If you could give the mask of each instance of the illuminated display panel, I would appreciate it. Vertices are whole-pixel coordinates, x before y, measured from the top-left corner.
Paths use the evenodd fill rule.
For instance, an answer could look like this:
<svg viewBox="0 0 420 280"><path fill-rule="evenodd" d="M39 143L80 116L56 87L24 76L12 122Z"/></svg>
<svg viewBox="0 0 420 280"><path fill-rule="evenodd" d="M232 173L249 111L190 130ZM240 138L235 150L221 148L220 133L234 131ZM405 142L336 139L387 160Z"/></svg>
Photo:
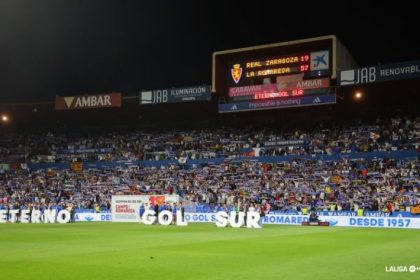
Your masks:
<svg viewBox="0 0 420 280"><path fill-rule="evenodd" d="M266 94L303 89L303 90L310 89L328 88L330 85L330 78L324 78L303 80L303 75L299 74L297 75L291 75L279 77L276 82L278 83L245 86L237 87L233 87L229 88L228 95L231 98L242 96L250 96L258 94Z"/></svg>
<svg viewBox="0 0 420 280"><path fill-rule="evenodd" d="M318 77L323 76L330 76L329 55L328 49L315 52L304 52L296 54L265 57L260 57L244 60L238 60L228 63L228 87L246 85L255 85L262 84L266 79L270 80L274 79L278 76L289 75L317 71ZM308 76L314 76L313 74Z"/></svg>
<svg viewBox="0 0 420 280"><path fill-rule="evenodd" d="M252 68L268 66L279 65L289 64L300 63L308 63L309 61L309 54L303 54L299 56L298 55L290 56L275 58L271 58L263 60L246 62L245 67L246 69Z"/></svg>
<svg viewBox="0 0 420 280"><path fill-rule="evenodd" d="M282 91L271 93L258 93L254 95L253 94L253 99L258 100L264 99L279 98L290 97L301 96L311 94L317 94L324 93L329 90L328 89L328 88L324 89L319 89L315 91L306 90L302 89L295 89L288 91Z"/></svg>
<svg viewBox="0 0 420 280"><path fill-rule="evenodd" d="M250 101L255 100L275 99L282 98L287 98L291 97L304 96L324 94L328 94L330 89L328 86L327 88L305 89L280 90L278 90L271 92L265 92L265 91L249 93L248 95L240 95L234 96L229 99L232 102Z"/></svg>
<svg viewBox="0 0 420 280"><path fill-rule="evenodd" d="M239 84L243 80L241 84L249 84L247 83L255 84L252 79L262 77L269 77L275 75L279 75L294 74L309 71L310 66L309 63L309 53L304 53L305 54L275 57L271 57L263 59L250 60L246 61L234 62L231 67L231 84Z"/></svg>
<svg viewBox="0 0 420 280"><path fill-rule="evenodd" d="M343 68L352 63L347 51L334 35L319 37L230 50L220 51L213 53L213 67L212 90L219 97L219 113L280 108L300 106L310 106L336 103L335 80L337 67ZM337 54L341 56L337 60Z"/></svg>

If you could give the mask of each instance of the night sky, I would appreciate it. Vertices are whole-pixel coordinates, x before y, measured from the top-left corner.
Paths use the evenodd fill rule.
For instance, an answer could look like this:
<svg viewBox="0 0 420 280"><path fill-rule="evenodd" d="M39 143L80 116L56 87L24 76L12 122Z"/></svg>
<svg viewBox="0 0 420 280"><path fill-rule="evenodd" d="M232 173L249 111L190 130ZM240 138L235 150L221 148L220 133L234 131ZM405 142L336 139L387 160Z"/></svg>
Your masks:
<svg viewBox="0 0 420 280"><path fill-rule="evenodd" d="M282 1L177 1L79 0L0 0L0 102L52 101L56 95L72 95L119 91L125 96L134 95L141 90L211 84L211 56L214 51L334 34L344 43L361 66L420 59L420 49L418 45L420 24L418 12L411 2L389 5L382 2L371 3L352 1L337 1L334 6L329 2L323 3L316 1L310 5L302 1L294 6Z"/></svg>

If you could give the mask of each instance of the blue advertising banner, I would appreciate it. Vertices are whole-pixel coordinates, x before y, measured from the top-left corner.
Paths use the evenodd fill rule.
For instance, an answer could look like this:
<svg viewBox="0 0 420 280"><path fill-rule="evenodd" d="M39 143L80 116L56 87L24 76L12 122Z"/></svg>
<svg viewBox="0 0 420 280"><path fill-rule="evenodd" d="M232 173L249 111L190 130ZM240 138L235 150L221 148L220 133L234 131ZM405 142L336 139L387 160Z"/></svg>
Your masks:
<svg viewBox="0 0 420 280"><path fill-rule="evenodd" d="M265 141L264 143L264 147L285 146L302 146L308 144L304 141L306 140L278 140L276 141Z"/></svg>
<svg viewBox="0 0 420 280"><path fill-rule="evenodd" d="M368 67L354 69L342 71L340 72L338 84L341 86L346 85L353 85L371 83L388 81L397 80L401 80L415 78L420 77L420 60L416 61L412 61L392 64L388 64Z"/></svg>
<svg viewBox="0 0 420 280"><path fill-rule="evenodd" d="M364 216L369 217L405 217L420 218L420 215L414 215L409 212L401 211L396 211L392 213L392 215L389 214L391 213L380 211L364 211ZM357 216L357 212L355 211L317 211L317 215L322 216Z"/></svg>
<svg viewBox="0 0 420 280"><path fill-rule="evenodd" d="M109 153L113 151L113 149L111 148L77 148L75 149L65 149L58 151L58 154L75 154L94 153L99 153L97 154L105 153Z"/></svg>
<svg viewBox="0 0 420 280"><path fill-rule="evenodd" d="M179 88L163 89L155 90L141 91L139 95L139 105L151 104L174 103L196 101L207 101L211 100L211 90L210 86L197 86L195 87Z"/></svg>
<svg viewBox="0 0 420 280"><path fill-rule="evenodd" d="M310 155L298 155L276 156L267 156L251 158L246 158L248 160L251 159L258 160L259 162L274 163L288 161L296 159L325 160L340 160L344 158L348 160L357 159L362 159L369 160L376 159L393 158L398 159L417 158L420 154L417 150L414 149L410 150L406 150L386 152L369 152L349 153L345 153L330 155L326 155L322 154L314 156ZM88 162L84 162L83 165L85 169L94 168L107 168L136 166L136 165L145 166L152 166L159 167L163 165L178 164L178 161L174 160L161 160L153 161L147 160L145 161L108 161ZM32 170L39 170L51 168L56 169L70 169L70 163L28 163L27 167ZM225 161L225 158L220 157L218 158L187 160L187 166L203 164L204 163L210 163L219 164ZM0 165L0 170L10 169L10 165ZM236 158L235 160L240 161L245 158Z"/></svg>
<svg viewBox="0 0 420 280"><path fill-rule="evenodd" d="M336 94L330 94L328 95L305 96L301 97L285 98L266 100L255 101L249 102L237 102L233 103L219 104L219 113L224 113L244 111L263 110L280 108L297 107L310 106L330 104L336 104Z"/></svg>

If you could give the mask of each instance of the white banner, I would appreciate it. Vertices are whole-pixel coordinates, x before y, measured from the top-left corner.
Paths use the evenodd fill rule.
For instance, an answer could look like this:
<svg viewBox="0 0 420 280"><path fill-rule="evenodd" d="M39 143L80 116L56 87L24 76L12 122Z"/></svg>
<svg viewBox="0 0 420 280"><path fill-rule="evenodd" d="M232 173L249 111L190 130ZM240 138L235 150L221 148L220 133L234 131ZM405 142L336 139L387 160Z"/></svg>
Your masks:
<svg viewBox="0 0 420 280"><path fill-rule="evenodd" d="M75 216L75 221L78 222L106 222L111 221L112 217L111 213L104 213L100 212L102 213L76 213Z"/></svg>
<svg viewBox="0 0 420 280"><path fill-rule="evenodd" d="M216 222L215 215L216 217L216 213L185 213L184 216L185 221L190 222L209 222L214 223Z"/></svg>
<svg viewBox="0 0 420 280"><path fill-rule="evenodd" d="M401 228L420 229L420 218L394 217L377 217L339 216L332 217L330 216L319 216L320 220L329 222L331 226L338 226L361 227L365 227L388 228Z"/></svg>
<svg viewBox="0 0 420 280"><path fill-rule="evenodd" d="M388 228L401 228L420 229L420 218L394 217L372 217L344 216L319 216L319 221L326 221L330 223L330 226L365 227ZM263 218L263 224L301 225L302 222L309 220L309 216L299 215L271 215L269 214ZM185 213L185 221L195 223L216 223L216 213ZM76 221L111 221L111 213L81 213L76 215ZM138 206L133 219L134 220L122 220L125 221L129 221L138 222ZM134 196L128 196L132 200ZM127 213L119 213L120 216ZM135 206L131 206L135 209Z"/></svg>
<svg viewBox="0 0 420 280"><path fill-rule="evenodd" d="M319 221L328 221L331 226L366 227L389 228L403 228L420 229L420 218L390 217L369 217L347 216L319 216ZM263 224L301 225L305 221L309 221L309 216L299 215L268 215L263 218ZM206 222L215 223L216 219L215 218L216 213L185 213L185 220L189 222Z"/></svg>
<svg viewBox="0 0 420 280"><path fill-rule="evenodd" d="M150 206L157 204L161 205L165 203L175 203L179 202L179 195L122 195L120 196L112 196L111 210L112 214L112 222L139 222L140 218L140 207L142 204L145 205L146 209L150 209Z"/></svg>

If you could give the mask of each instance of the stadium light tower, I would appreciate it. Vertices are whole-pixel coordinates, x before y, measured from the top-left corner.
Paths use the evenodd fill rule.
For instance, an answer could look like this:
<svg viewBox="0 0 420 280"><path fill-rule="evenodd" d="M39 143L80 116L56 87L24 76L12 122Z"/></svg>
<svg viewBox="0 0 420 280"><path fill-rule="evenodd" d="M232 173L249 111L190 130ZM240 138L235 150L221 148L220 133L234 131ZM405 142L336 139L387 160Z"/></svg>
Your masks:
<svg viewBox="0 0 420 280"><path fill-rule="evenodd" d="M357 101L361 101L363 98L363 93L360 91L356 91L353 96L356 102Z"/></svg>
<svg viewBox="0 0 420 280"><path fill-rule="evenodd" d="M9 122L9 117L7 115L3 114L1 116L1 120L4 124L5 123Z"/></svg>

